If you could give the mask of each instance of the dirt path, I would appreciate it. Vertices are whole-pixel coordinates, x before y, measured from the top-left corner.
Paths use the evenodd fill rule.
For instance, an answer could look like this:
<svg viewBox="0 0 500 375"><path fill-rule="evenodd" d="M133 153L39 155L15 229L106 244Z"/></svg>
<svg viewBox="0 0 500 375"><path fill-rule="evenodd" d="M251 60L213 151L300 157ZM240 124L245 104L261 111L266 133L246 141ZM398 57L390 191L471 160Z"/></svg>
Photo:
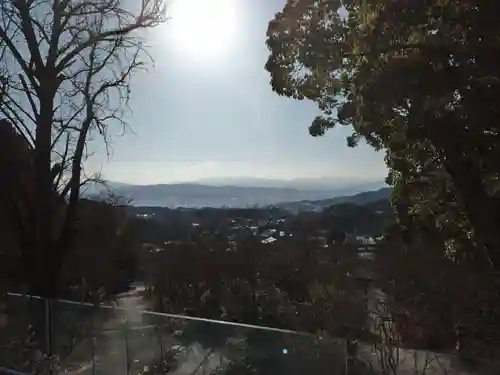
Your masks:
<svg viewBox="0 0 500 375"><path fill-rule="evenodd" d="M93 346L90 339L83 341L75 350L75 356L79 350L79 358L85 350L88 360L76 366L71 366L71 355L67 360L68 366L61 365L67 368L66 374L79 375L84 374L115 375L136 374L145 372L153 363L161 358L161 354L176 346L176 342L172 336L163 335L160 342L160 337L155 329L156 325L151 323L151 317L141 312L148 309L149 305L142 296L143 286L137 285L131 291L118 296L117 305L121 310L115 310L102 327L103 333L94 339ZM194 342L190 347L186 348L178 358L180 362L176 370L169 372L173 375L191 375L195 371L201 374L201 370L214 369L220 365L220 355L212 352L208 357L209 351Z"/></svg>

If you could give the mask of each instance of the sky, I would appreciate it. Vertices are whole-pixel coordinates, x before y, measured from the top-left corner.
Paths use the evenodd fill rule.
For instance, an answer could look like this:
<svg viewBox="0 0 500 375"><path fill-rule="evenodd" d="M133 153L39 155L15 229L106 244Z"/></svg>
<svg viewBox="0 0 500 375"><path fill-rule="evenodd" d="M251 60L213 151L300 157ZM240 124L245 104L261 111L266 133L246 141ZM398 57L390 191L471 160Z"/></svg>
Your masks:
<svg viewBox="0 0 500 375"><path fill-rule="evenodd" d="M101 171L107 180L139 184L149 184L194 181L199 179L227 177L258 177L280 179L330 177L347 177L382 180L386 174L382 153L377 153L364 144L352 150L347 147L345 137L351 133L348 127L335 129L322 137L310 137L307 127L319 112L313 103L280 97L271 90L269 73L263 68L269 53L264 43L267 24L284 5L284 0L170 0L170 21L148 33L149 51L155 61L149 72L137 74L133 79L130 104L131 112L126 118L134 131L114 138L109 159L99 152L86 164L89 172Z"/></svg>

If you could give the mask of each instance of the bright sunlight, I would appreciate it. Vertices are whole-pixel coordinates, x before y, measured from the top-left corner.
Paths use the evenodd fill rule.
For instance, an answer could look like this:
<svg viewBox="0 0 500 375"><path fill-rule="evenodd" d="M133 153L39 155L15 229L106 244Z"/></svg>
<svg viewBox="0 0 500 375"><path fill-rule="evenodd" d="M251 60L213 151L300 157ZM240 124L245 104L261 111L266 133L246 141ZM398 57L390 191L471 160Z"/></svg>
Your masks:
<svg viewBox="0 0 500 375"><path fill-rule="evenodd" d="M170 20L168 29L175 48L190 58L207 60L219 58L223 54L229 51L236 41L238 32L238 21L240 14L238 7L239 0L173 0L169 9Z"/></svg>

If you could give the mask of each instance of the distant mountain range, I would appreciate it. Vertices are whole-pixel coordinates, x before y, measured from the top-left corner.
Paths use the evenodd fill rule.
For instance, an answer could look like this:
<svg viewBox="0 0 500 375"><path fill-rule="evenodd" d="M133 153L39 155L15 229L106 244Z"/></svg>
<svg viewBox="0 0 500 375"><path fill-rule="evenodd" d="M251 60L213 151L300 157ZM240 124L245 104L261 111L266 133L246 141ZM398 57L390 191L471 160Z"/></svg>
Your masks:
<svg viewBox="0 0 500 375"><path fill-rule="evenodd" d="M378 189L386 184L381 180L366 179L343 177L322 177L310 178L278 179L247 177L224 177L222 178L206 178L195 181L196 184L215 186L261 187L274 188L290 188L302 190L321 190L325 191L332 190L337 192L342 190L349 194L353 191L365 191Z"/></svg>
<svg viewBox="0 0 500 375"><path fill-rule="evenodd" d="M351 203L359 205L364 205L389 199L392 189L389 187L385 187L377 190L359 193L354 195L340 196L328 199L318 200L309 200L289 202L277 204L275 206L291 212L310 211L320 211L327 207L337 204L346 203Z"/></svg>
<svg viewBox="0 0 500 375"><path fill-rule="evenodd" d="M383 183L369 182L347 184L342 182L337 186L324 186L308 181L310 188L297 187L290 181L282 181L280 186L280 180L266 180L269 186L243 186L244 182L240 181L241 185L217 185L215 181L210 184L208 180L205 184L196 183L146 185L130 185L121 183L109 182L108 187L114 194L131 200L131 204L135 206L184 207L239 207L276 205L285 202L326 201L336 197L351 195L383 186ZM109 191L106 187L96 185L87 188L86 195L98 199L106 197ZM264 183L260 180L252 182L250 178L247 182ZM304 186L297 182L297 186Z"/></svg>

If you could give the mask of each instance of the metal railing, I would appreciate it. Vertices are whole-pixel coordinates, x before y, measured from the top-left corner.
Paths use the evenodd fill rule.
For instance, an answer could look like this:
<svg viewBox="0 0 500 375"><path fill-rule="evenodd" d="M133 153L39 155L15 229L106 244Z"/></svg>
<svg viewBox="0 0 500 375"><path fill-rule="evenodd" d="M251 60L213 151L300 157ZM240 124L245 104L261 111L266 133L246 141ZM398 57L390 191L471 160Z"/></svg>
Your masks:
<svg viewBox="0 0 500 375"><path fill-rule="evenodd" d="M313 335L267 327L152 312L142 310L133 297L123 299L117 306L108 305L103 306L60 300L52 300L16 294L8 294L0 312L0 375L39 374L82 374L143 375L164 374L187 375L293 375L312 374L316 375L379 374L461 374L455 356L389 347L385 345L370 345L356 344L354 350L351 342L321 338Z"/></svg>

